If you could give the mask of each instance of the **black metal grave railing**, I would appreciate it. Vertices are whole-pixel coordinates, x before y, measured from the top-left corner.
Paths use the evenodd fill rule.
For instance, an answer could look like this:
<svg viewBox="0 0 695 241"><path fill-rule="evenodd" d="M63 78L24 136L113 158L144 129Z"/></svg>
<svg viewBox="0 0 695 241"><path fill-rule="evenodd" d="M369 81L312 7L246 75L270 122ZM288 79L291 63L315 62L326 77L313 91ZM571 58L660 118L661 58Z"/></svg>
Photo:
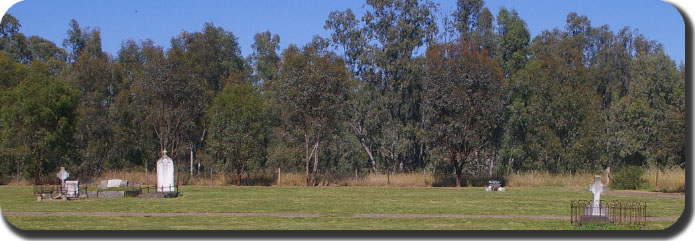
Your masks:
<svg viewBox="0 0 695 241"><path fill-rule="evenodd" d="M571 214L571 223L574 225L582 225L590 222L601 223L610 223L620 225L646 225L647 219L647 203L642 201L622 200L601 200L597 202L590 200L572 200L570 204Z"/></svg>

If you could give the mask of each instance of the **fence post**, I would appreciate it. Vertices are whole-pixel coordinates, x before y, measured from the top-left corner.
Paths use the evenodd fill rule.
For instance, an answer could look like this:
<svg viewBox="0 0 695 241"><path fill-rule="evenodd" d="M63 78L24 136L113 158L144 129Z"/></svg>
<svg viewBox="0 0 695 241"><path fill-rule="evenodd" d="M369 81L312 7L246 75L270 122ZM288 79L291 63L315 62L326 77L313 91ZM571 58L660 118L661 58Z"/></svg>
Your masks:
<svg viewBox="0 0 695 241"><path fill-rule="evenodd" d="M277 170L278 175L277 182L277 186L280 186L281 184L281 169L282 168L278 167L278 172Z"/></svg>

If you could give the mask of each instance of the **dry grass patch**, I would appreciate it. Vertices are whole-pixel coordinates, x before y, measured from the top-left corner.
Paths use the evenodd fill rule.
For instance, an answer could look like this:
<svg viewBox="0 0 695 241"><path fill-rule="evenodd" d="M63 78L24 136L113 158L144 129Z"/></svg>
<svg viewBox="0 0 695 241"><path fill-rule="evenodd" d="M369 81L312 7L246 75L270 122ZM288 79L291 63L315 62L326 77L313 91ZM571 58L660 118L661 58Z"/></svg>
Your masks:
<svg viewBox="0 0 695 241"><path fill-rule="evenodd" d="M437 179L431 173L415 172L408 173L397 173L388 175L383 173L371 174L347 175L343 176L329 175L324 174L320 176L320 186L382 186L405 187L429 187L436 186ZM507 176L506 187L527 187L532 188L547 187L584 188L593 181L594 173L555 174L544 172L527 172L523 173L513 173ZM644 178L647 182L648 190L652 191L673 192L683 192L685 185L685 170L678 168L663 170L652 168L645 171ZM306 177L304 173L296 172L281 172L279 185L277 172L269 172L262 173L253 173L242 177L242 185L261 186L306 186ZM146 173L142 170L122 170L106 172L95 178L87 180L81 180L84 184L95 185L103 180L114 179L129 180L132 185L154 185L156 181L156 171L151 171ZM209 173L201 173L191 177L187 172L180 172L176 174L178 184L183 185L206 186L214 186L237 185L237 177L233 175L224 175L215 172L211 177ZM7 186L27 186L32 185L32 180L11 178ZM605 174L600 173L604 178L605 183Z"/></svg>

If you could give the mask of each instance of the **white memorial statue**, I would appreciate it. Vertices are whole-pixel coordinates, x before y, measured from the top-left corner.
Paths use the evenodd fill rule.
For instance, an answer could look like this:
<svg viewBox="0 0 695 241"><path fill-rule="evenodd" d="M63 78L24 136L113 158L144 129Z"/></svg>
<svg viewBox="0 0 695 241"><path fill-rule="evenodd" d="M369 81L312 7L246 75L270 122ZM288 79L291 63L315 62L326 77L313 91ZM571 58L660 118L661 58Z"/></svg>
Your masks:
<svg viewBox="0 0 695 241"><path fill-rule="evenodd" d="M590 187L589 185L588 191L591 191L593 194L593 201L591 205L591 210L590 215L595 216L605 216L605 211L602 213L600 209L600 197L601 193L607 190L605 185L602 184L601 180L601 176L595 176L595 178L594 182Z"/></svg>
<svg viewBox="0 0 695 241"><path fill-rule="evenodd" d="M64 167L60 167L60 171L55 175L61 180L61 188L65 188L65 180L69 177L69 173L66 171L65 171Z"/></svg>
<svg viewBox="0 0 695 241"><path fill-rule="evenodd" d="M171 192L175 191L174 174L174 165L172 159L166 155L167 150L162 150L162 157L158 160L156 164L157 172L157 192Z"/></svg>

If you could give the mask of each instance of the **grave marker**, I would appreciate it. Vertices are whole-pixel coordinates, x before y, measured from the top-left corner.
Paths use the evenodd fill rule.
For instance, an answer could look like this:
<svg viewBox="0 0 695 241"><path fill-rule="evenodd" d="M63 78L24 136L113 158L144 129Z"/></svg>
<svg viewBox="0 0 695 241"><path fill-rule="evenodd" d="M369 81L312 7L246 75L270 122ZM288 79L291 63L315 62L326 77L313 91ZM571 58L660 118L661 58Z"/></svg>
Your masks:
<svg viewBox="0 0 695 241"><path fill-rule="evenodd" d="M162 150L162 157L158 160L156 164L157 172L157 192L172 192L176 191L175 189L174 176L174 167L172 159L166 155L167 150Z"/></svg>
<svg viewBox="0 0 695 241"><path fill-rule="evenodd" d="M64 167L60 167L60 169L58 173L56 175L61 181L61 188L65 188L66 182L65 184L65 180L69 177L69 173L67 171L66 172Z"/></svg>
<svg viewBox="0 0 695 241"><path fill-rule="evenodd" d="M66 193L66 197L69 198L79 198L79 181L65 181Z"/></svg>
<svg viewBox="0 0 695 241"><path fill-rule="evenodd" d="M601 180L601 176L595 176L594 182L590 187L589 185L588 191L592 192L593 194L593 201L591 205L589 215L596 216L605 216L605 212L601 212L600 203L600 196L602 192L606 191L606 186L602 184Z"/></svg>
<svg viewBox="0 0 695 241"><path fill-rule="evenodd" d="M126 181L119 179L111 179L107 181L106 186L108 188L114 187L118 187L126 185L127 181Z"/></svg>

